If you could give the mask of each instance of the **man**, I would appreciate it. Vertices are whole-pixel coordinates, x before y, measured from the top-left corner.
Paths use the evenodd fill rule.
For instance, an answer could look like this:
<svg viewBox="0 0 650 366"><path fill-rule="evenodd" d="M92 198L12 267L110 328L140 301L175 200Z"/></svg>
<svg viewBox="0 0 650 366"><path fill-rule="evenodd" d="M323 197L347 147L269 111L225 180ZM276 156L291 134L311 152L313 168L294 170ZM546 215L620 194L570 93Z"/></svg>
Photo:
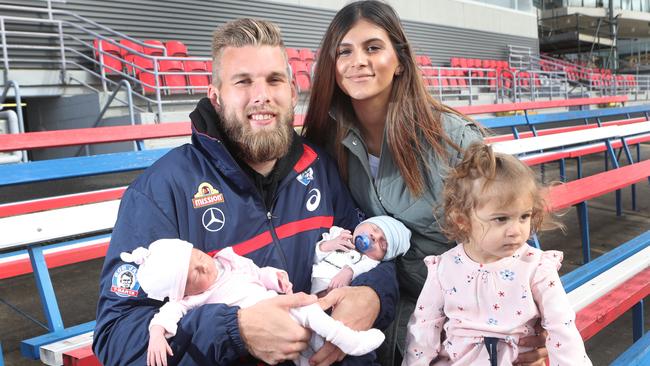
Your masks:
<svg viewBox="0 0 650 366"><path fill-rule="evenodd" d="M191 116L193 128L192 143L172 150L136 179L124 195L103 269L93 348L99 359L106 365L146 363L149 321L163 303L147 299L136 282L128 293L114 289L117 276L125 272L137 274L137 267L120 261L119 254L162 238L179 238L210 254L228 246L262 266L282 268L288 272L295 292L309 292L312 259L315 244L331 225L352 228L358 223L358 215L333 163L323 152L305 143L292 129L293 111L297 99L279 29L273 23L241 18L216 30L213 40L213 83ZM296 358L307 346L310 332L289 319L288 309L316 302L315 296L296 294L269 299L245 309L218 304L205 305L188 313L180 322L176 336L169 340L174 355L169 357L170 364L226 365L233 364L257 364L254 358L273 364ZM335 290L320 301L325 308L334 305L332 316L357 329L387 326L392 319L398 292L393 262L382 264L353 282L354 286ZM343 358L341 351L327 343L310 359L316 365L328 365ZM344 364L371 365L375 356L371 354L357 358L345 357Z"/></svg>

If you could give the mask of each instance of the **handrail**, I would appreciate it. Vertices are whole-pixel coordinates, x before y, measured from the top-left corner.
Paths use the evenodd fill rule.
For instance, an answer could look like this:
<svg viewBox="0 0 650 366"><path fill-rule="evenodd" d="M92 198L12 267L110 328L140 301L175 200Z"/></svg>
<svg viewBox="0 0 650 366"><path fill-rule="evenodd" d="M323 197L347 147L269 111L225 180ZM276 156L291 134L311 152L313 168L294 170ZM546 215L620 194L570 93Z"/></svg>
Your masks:
<svg viewBox="0 0 650 366"><path fill-rule="evenodd" d="M16 107L16 111L19 133L25 133L24 122L22 110L22 102L20 92L20 87L18 82L11 80L7 80L5 84L3 92L0 98L0 110L4 109L2 105L3 105L9 90L12 88L14 89L14 96ZM27 151L21 151L21 159L23 162L27 162Z"/></svg>
<svg viewBox="0 0 650 366"><path fill-rule="evenodd" d="M115 98L117 94L122 88L122 87L126 88L128 103L129 113L130 125L135 125L133 109L132 91L130 83L127 80L121 79L118 84L109 97L97 118L92 127L93 128L97 127L101 121L105 113L112 102ZM75 156L78 156L82 148L86 151L86 155L90 155L89 149L89 145L87 144L80 148L79 148ZM135 151L138 150L138 145L137 141L133 141Z"/></svg>
<svg viewBox="0 0 650 366"><path fill-rule="evenodd" d="M53 20L53 14L60 14L73 17L79 20L90 24L96 27L104 30L115 35L115 36L126 39L140 45L152 48L160 49L163 51L163 55L167 55L166 47L151 44L147 44L142 41L138 40L118 31L95 22L91 20L69 11L58 9L54 9L50 10L31 7L8 5L0 5L0 9L23 11L31 11L35 12L52 14L51 20Z"/></svg>

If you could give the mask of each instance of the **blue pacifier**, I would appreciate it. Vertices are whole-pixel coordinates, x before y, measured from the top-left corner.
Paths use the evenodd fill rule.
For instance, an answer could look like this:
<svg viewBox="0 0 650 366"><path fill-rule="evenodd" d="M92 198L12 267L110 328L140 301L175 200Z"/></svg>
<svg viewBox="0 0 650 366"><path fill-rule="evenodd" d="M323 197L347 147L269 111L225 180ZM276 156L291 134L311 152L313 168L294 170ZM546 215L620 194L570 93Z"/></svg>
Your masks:
<svg viewBox="0 0 650 366"><path fill-rule="evenodd" d="M368 234L364 233L361 233L354 238L355 247L359 252L364 253L369 250L372 246L372 242Z"/></svg>

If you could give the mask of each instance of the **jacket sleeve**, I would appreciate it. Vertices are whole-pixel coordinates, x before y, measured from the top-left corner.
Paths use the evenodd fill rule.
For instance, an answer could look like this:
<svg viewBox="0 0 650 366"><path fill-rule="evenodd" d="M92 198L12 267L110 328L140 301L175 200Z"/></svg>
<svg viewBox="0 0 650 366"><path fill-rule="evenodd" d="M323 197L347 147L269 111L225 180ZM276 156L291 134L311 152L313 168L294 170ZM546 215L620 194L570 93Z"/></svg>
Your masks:
<svg viewBox="0 0 650 366"><path fill-rule="evenodd" d="M138 271L135 267L121 261L119 254L124 251L131 251L140 246L145 246L159 238L178 238L179 234L175 224L151 198L130 187L124 194L100 278L100 291L93 345L94 352L104 365L121 365L146 364L146 357L149 334L148 329L149 323L163 303L148 298L134 280L128 293L116 291L115 277L121 271L130 271L133 276ZM190 311L179 322L176 336L169 340L175 356L170 359L170 363L185 362L200 364L230 364L246 353L239 331L237 317L238 307L229 307L222 304L209 304Z"/></svg>
<svg viewBox="0 0 650 366"><path fill-rule="evenodd" d="M357 277L351 284L353 286L368 286L374 290L379 297L381 309L373 327L381 329L385 329L394 320L396 305L399 298L399 290L394 261L381 262L377 267ZM353 200L347 188L343 183L337 171L333 164L329 175L337 177L333 181L331 191L335 193L334 199L335 214L334 225L344 228L354 228L360 223L360 210L353 205Z"/></svg>

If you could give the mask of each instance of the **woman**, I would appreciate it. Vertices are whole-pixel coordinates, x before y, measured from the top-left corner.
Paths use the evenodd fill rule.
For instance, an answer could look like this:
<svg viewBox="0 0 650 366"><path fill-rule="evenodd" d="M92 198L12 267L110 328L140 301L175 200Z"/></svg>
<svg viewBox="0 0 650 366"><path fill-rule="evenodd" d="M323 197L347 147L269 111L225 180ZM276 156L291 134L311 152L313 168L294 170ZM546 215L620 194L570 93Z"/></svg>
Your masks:
<svg viewBox="0 0 650 366"><path fill-rule="evenodd" d="M448 249L448 242L441 233L437 218L443 216L431 209L440 207L443 179L447 170L460 161L460 151L482 138L480 128L459 113L435 100L428 93L415 62L414 54L395 11L387 4L376 1L361 1L348 4L336 14L324 37L315 70L311 96L303 133L308 140L325 147L337 160L341 174L346 181L358 205L368 216L389 215L401 220L412 232L411 249L396 261L401 297L396 320L388 333L386 350L379 356L383 363L392 365L395 342L401 347L404 343L406 325L428 273L423 262L424 256L441 254ZM522 354L519 358L537 360L545 354L543 349L531 354ZM543 346L543 340L534 339L534 345Z"/></svg>

